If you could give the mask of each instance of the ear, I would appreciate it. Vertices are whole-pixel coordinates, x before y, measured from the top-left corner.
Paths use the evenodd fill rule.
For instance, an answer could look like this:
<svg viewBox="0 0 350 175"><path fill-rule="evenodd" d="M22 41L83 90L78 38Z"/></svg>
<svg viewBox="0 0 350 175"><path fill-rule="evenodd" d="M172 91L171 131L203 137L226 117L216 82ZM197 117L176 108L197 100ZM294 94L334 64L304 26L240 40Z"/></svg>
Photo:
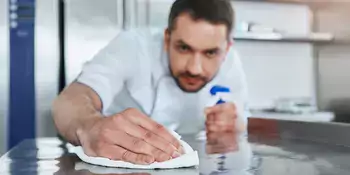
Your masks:
<svg viewBox="0 0 350 175"><path fill-rule="evenodd" d="M164 48L167 50L169 50L170 44L170 32L168 28L166 30L165 28L164 35Z"/></svg>
<svg viewBox="0 0 350 175"><path fill-rule="evenodd" d="M225 56L226 54L227 55L230 49L233 45L234 41L233 43L233 39L230 39L228 42L226 49L226 51ZM225 60L226 58L226 56L222 59Z"/></svg>
<svg viewBox="0 0 350 175"><path fill-rule="evenodd" d="M228 42L226 50L226 52L228 52L230 48L234 45L234 43L233 39L230 39Z"/></svg>

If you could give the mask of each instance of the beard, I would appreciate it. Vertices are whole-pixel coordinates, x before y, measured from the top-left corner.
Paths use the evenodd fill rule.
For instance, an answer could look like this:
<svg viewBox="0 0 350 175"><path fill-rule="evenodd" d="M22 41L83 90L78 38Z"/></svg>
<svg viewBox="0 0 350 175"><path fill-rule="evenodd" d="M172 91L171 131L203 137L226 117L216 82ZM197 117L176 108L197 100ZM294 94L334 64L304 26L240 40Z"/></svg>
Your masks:
<svg viewBox="0 0 350 175"><path fill-rule="evenodd" d="M208 80L208 78L197 75L194 75L188 72L184 72L177 75L175 76L172 72L172 77L173 77L178 87L183 91L189 93L196 93L203 89L210 80ZM194 89L187 89L185 85L181 83L180 78L187 78L196 79L202 83L197 87Z"/></svg>
<svg viewBox="0 0 350 175"><path fill-rule="evenodd" d="M169 64L169 68L171 75L175 81L175 82L180 89L184 92L189 93L196 93L203 89L203 88L217 76L218 72L216 72L216 73L213 77L209 78L199 75L194 75L187 71L186 72L182 72L176 75ZM194 89L189 89L187 88L181 83L180 78L189 78L196 79L202 82L202 84L196 88Z"/></svg>

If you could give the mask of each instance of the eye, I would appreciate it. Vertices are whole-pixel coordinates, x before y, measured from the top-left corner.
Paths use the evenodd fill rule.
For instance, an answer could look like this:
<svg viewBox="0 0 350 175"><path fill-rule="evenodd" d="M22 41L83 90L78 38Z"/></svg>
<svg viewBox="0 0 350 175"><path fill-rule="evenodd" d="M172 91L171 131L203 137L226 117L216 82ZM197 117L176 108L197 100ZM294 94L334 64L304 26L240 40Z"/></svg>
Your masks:
<svg viewBox="0 0 350 175"><path fill-rule="evenodd" d="M187 46L185 45L181 45L179 46L178 47L179 51L182 52L186 52L190 50L191 49Z"/></svg>
<svg viewBox="0 0 350 175"><path fill-rule="evenodd" d="M218 53L218 51L216 50L209 50L211 51L207 51L206 54L208 57L215 57Z"/></svg>

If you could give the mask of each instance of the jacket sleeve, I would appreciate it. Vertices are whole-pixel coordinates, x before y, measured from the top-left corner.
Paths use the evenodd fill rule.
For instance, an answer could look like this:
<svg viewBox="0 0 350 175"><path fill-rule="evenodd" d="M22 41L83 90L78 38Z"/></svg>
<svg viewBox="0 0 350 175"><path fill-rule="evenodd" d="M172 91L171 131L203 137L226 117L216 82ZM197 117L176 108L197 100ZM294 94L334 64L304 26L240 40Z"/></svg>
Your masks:
<svg viewBox="0 0 350 175"><path fill-rule="evenodd" d="M82 71L78 77L76 81L86 85L93 89L99 96L102 102L103 110L101 111L103 114L113 101L113 98L120 92L128 79L135 73L137 62L138 57L136 49L138 46L139 42L136 34L131 31L124 31L120 33L109 44L93 57L91 61L87 62L83 67Z"/></svg>

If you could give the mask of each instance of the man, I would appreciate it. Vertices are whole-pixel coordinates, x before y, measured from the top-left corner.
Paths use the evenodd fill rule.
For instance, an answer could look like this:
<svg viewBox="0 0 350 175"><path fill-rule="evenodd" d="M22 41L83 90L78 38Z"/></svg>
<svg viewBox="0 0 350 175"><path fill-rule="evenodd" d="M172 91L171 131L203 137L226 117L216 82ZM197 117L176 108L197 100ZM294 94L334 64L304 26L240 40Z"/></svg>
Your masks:
<svg viewBox="0 0 350 175"><path fill-rule="evenodd" d="M77 145L82 145L87 155L105 157L115 160L121 160L139 164L147 164L164 161L180 156L183 152L182 148L179 143L167 130L174 130L181 134L194 133L204 129L210 132L241 131L245 130L246 117L243 111L246 91L245 80L240 61L235 55L232 47L231 33L234 15L229 1L221 0L176 0L172 6L169 18L168 28L161 34L139 30L125 31L120 34L105 48L86 64L77 80L66 88L55 101L53 108L54 121L59 132L65 139ZM225 97L226 103L206 108L212 98L209 92L214 85L228 86L232 92Z"/></svg>

